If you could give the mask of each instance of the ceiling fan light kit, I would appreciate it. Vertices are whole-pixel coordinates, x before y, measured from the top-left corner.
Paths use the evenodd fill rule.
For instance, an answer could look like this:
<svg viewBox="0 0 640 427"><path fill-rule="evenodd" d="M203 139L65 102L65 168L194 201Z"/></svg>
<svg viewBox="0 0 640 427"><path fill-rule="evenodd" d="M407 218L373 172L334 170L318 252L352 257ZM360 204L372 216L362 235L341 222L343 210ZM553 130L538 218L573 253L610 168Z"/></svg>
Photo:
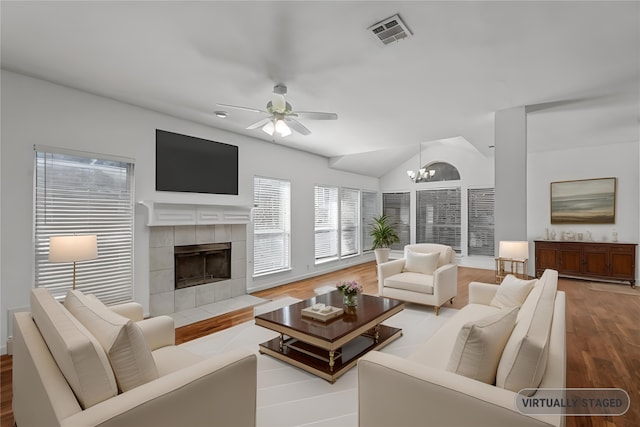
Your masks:
<svg viewBox="0 0 640 427"><path fill-rule="evenodd" d="M276 119L268 121L262 128L264 132L271 136L275 133L278 133L281 137L285 137L293 133L289 127L283 119L276 118Z"/></svg>
<svg viewBox="0 0 640 427"><path fill-rule="evenodd" d="M270 117L263 118L249 125L246 129L249 130L260 128L271 137L276 133L282 137L290 136L294 130L302 135L308 135L312 132L296 119L298 117L315 120L336 120L338 117L336 113L301 111L294 112L291 104L286 101L285 96L287 92L287 87L283 84L279 83L274 86L272 98L266 105L265 110L225 104L216 104L220 107L230 108L269 115Z"/></svg>
<svg viewBox="0 0 640 427"><path fill-rule="evenodd" d="M275 131L281 135L279 136L285 137L291 134L291 130L287 125L284 120L280 119L277 119L275 123Z"/></svg>

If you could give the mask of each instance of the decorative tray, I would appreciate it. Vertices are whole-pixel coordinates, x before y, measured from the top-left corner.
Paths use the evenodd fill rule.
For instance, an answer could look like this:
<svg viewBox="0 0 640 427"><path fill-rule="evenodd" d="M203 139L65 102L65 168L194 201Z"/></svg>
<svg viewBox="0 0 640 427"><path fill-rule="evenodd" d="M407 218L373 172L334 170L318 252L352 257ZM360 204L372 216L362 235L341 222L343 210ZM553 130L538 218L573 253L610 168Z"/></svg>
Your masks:
<svg viewBox="0 0 640 427"><path fill-rule="evenodd" d="M302 309L301 312L302 316L308 317L325 322L329 320L333 319L342 315L344 311L342 308L338 308L330 306L326 306L322 304L316 304L316 305Z"/></svg>

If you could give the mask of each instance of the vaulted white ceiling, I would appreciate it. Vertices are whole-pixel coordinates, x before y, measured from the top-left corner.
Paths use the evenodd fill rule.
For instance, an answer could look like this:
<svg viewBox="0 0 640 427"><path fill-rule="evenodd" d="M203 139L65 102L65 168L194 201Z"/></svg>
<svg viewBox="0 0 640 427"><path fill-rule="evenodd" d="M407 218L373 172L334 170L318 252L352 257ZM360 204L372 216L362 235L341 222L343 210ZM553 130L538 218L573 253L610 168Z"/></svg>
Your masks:
<svg viewBox="0 0 640 427"><path fill-rule="evenodd" d="M2 68L62 84L216 127L325 156L337 168L378 177L416 152L418 143L461 136L487 156L493 143L493 112L511 107L528 106L528 148L533 151L557 149L559 145L570 148L638 140L640 71L640 2L568 2L294 1L262 1L0 2ZM337 112L338 121L301 120L313 133L308 136L294 135L273 139L259 129L249 131L244 128L262 117L255 113L229 109L226 120L214 116L217 102L263 109L276 82L288 85L287 100L298 110ZM398 12L413 34L412 38L381 48L366 28Z"/></svg>

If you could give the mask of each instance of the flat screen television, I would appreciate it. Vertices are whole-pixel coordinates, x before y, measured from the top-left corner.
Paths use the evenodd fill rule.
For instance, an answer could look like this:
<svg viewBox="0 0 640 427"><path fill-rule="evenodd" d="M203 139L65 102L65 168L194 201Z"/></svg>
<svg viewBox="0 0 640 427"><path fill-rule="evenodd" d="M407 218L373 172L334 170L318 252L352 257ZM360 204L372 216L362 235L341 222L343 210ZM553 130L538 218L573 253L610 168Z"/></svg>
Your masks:
<svg viewBox="0 0 640 427"><path fill-rule="evenodd" d="M223 143L156 129L156 191L163 191L238 195L238 146Z"/></svg>

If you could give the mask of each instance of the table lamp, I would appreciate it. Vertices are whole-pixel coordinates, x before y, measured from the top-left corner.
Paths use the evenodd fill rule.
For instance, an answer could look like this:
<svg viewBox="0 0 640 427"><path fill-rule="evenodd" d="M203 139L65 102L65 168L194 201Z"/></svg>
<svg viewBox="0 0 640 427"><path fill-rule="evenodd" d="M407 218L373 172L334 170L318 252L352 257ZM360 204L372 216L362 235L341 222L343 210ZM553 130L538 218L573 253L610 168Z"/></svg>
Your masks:
<svg viewBox="0 0 640 427"><path fill-rule="evenodd" d="M73 262L73 288L75 291L76 279L76 262L81 261L93 260L97 258L97 235L66 235L62 236L50 236L49 256L48 258L49 262Z"/></svg>
<svg viewBox="0 0 640 427"><path fill-rule="evenodd" d="M528 241L499 241L499 257L514 260L528 260L529 256L529 246Z"/></svg>

